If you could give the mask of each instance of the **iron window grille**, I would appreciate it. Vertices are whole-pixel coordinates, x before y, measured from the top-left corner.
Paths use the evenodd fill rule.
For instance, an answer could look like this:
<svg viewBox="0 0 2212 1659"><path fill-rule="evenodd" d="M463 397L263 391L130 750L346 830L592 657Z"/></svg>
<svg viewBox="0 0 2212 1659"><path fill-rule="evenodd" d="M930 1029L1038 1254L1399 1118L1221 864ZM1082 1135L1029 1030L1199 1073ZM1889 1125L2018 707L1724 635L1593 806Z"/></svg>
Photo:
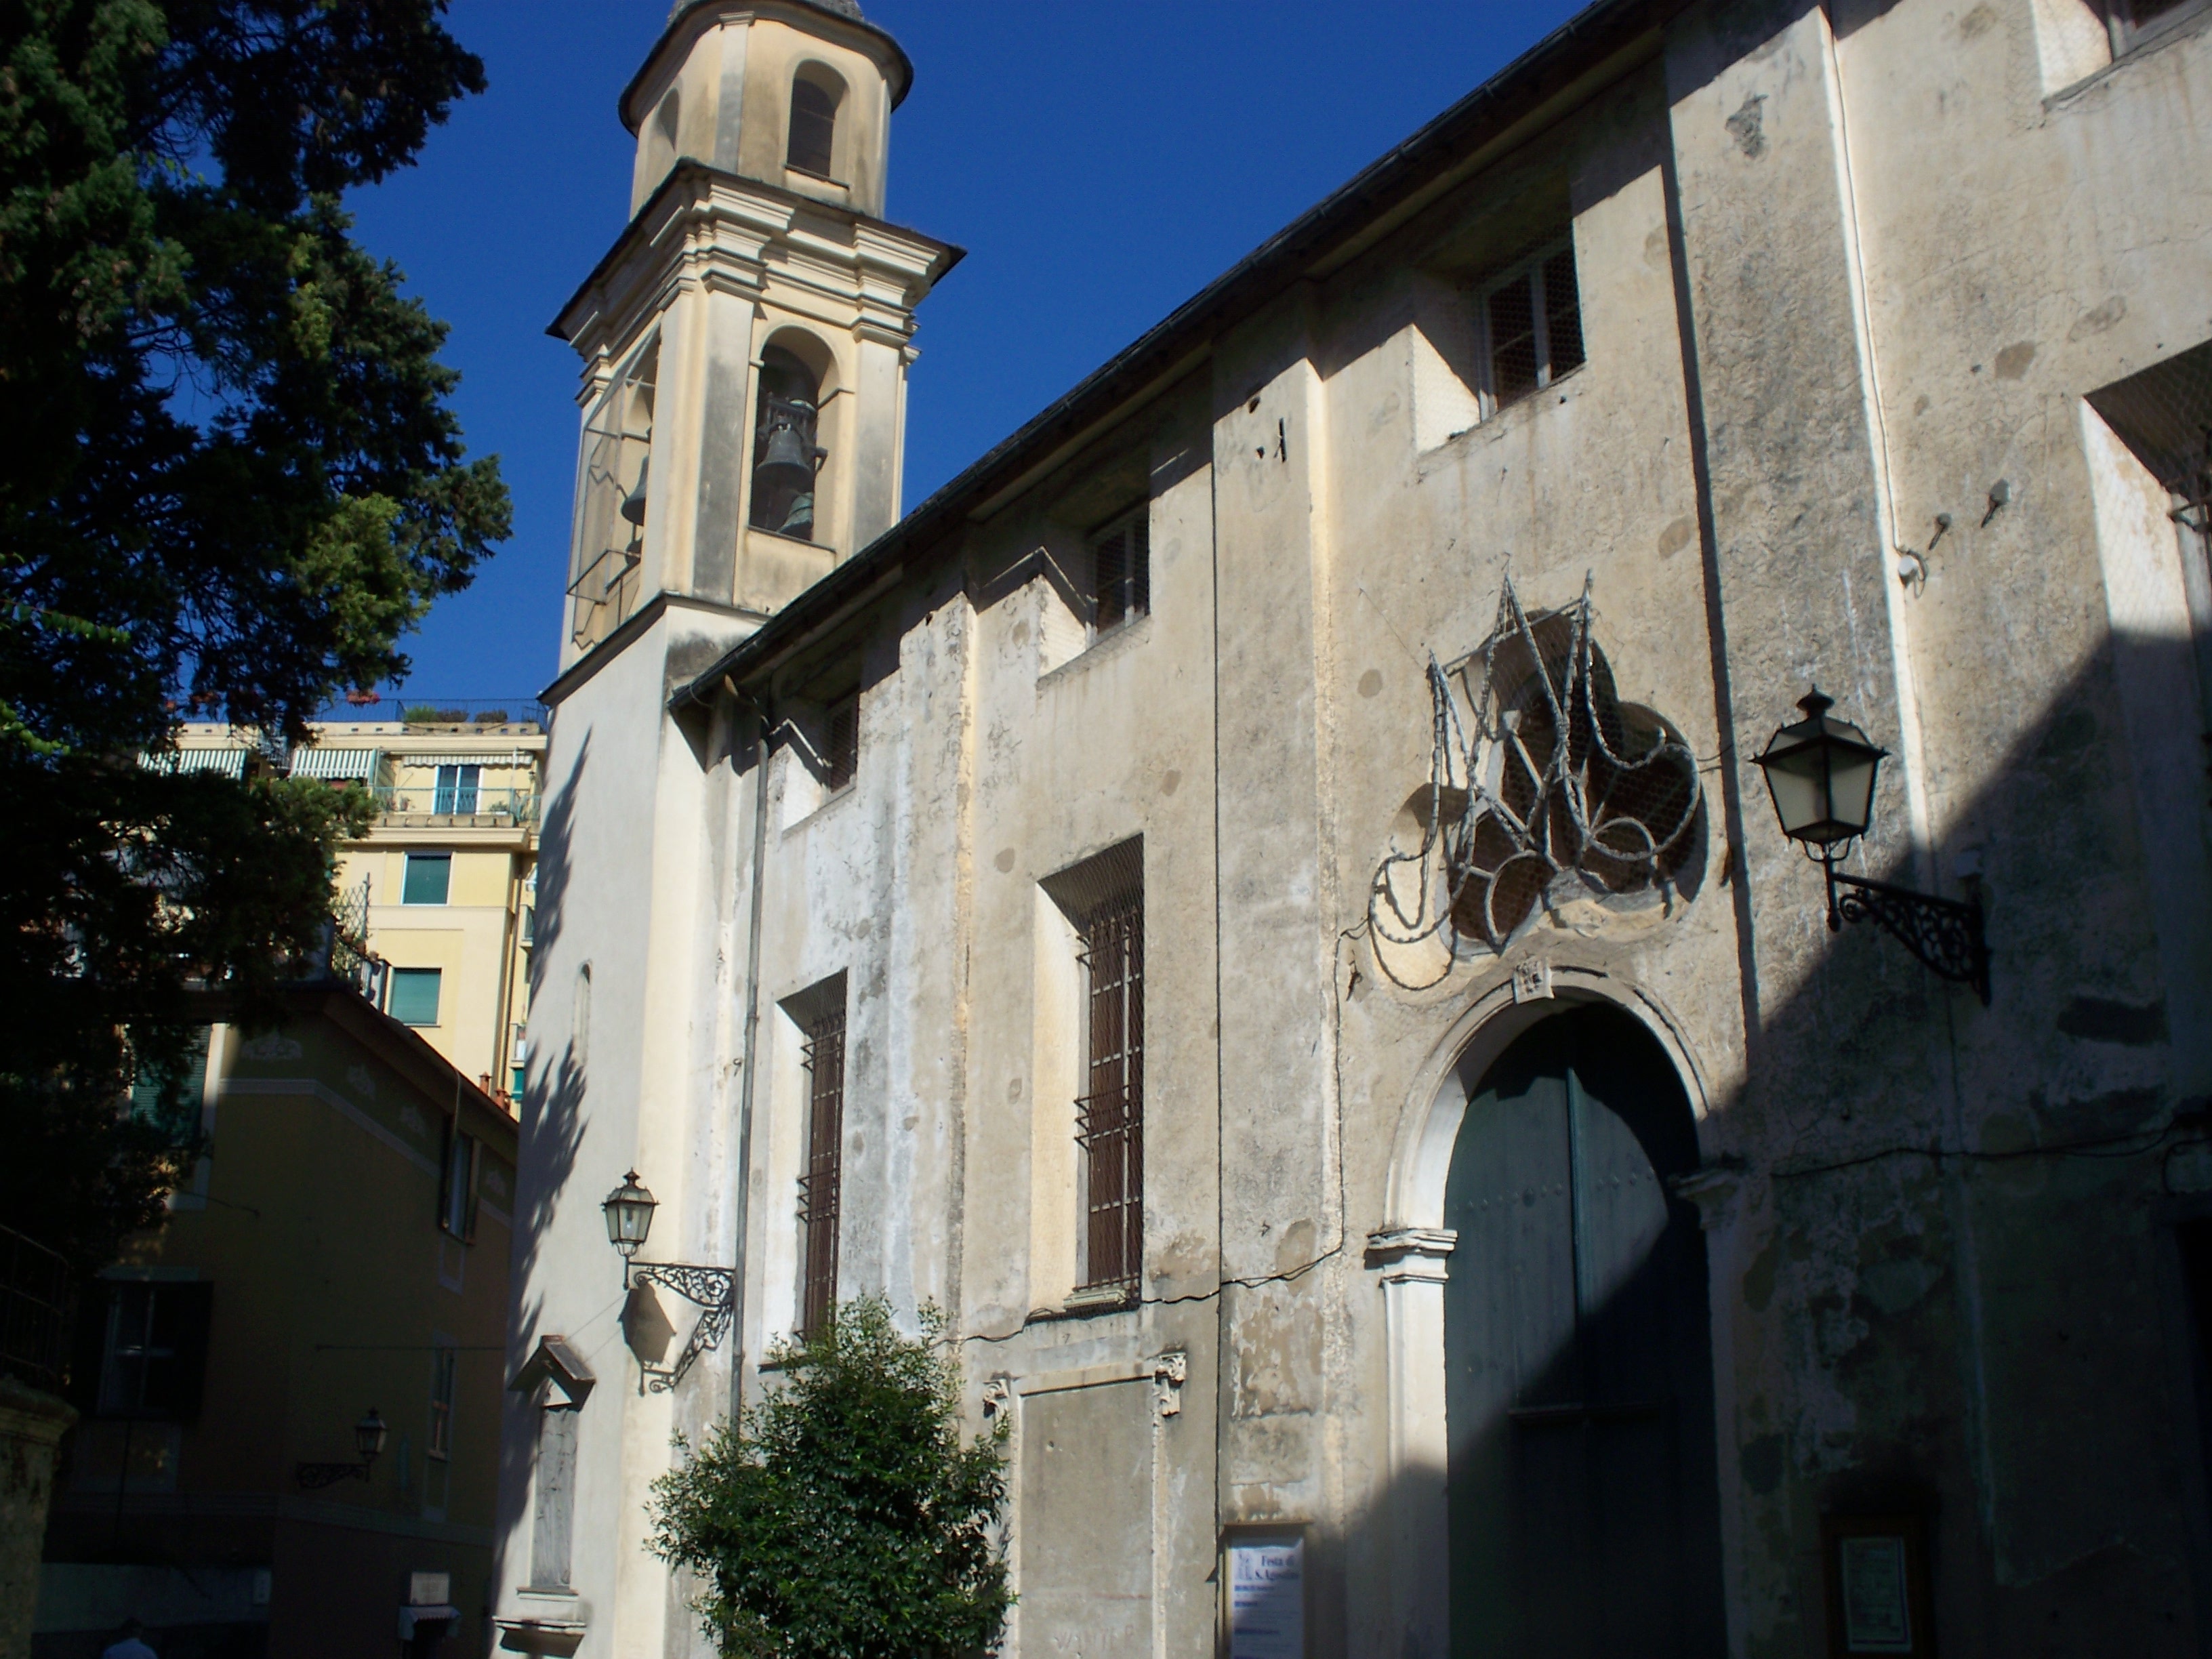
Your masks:
<svg viewBox="0 0 2212 1659"><path fill-rule="evenodd" d="M1091 562L1091 623L1094 634L1102 635L1149 613L1149 506L1147 502L1092 533L1090 542Z"/></svg>
<svg viewBox="0 0 2212 1659"><path fill-rule="evenodd" d="M810 1110L806 1171L799 1182L804 1248L800 1334L808 1339L822 1332L834 1314L836 1304L842 1173L842 1127L845 1059L845 1012L841 1006L822 1016L811 1028L803 1056L809 1075Z"/></svg>
<svg viewBox="0 0 2212 1659"><path fill-rule="evenodd" d="M1142 890L1101 907L1088 918L1082 930L1080 961L1087 977L1089 1042L1088 1092L1077 1102L1079 1141L1085 1155L1086 1219L1084 1289L1121 1288L1134 1297L1142 1261L1144 1157L1143 1010L1144 944Z"/></svg>
<svg viewBox="0 0 2212 1659"><path fill-rule="evenodd" d="M1486 416L1548 386L1583 364L1586 357L1571 242L1563 241L1546 248L1508 272L1485 290L1478 310L1483 331L1488 385L1484 389Z"/></svg>

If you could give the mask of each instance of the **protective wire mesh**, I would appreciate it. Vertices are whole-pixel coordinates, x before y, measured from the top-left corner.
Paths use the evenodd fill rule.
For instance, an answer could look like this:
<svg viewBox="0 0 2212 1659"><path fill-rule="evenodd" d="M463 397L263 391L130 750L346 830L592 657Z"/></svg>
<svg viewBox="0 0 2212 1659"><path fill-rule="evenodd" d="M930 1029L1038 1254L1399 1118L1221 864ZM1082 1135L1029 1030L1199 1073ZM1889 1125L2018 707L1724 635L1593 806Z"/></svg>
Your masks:
<svg viewBox="0 0 2212 1659"><path fill-rule="evenodd" d="M1530 619L1506 582L1491 640L1449 672L1430 660L1433 751L1418 848L1391 851L1378 867L1370 892L1369 922L1377 943L1404 946L1439 939L1455 960L1462 939L1502 951L1549 899L1619 897L1670 883L1692 854L1701 794L1693 754L1652 716L1620 703L1609 668L1591 639L1592 588L1587 580L1581 599L1565 611ZM1472 717L1463 723L1453 679L1459 679ZM1399 979L1379 950L1383 972Z"/></svg>

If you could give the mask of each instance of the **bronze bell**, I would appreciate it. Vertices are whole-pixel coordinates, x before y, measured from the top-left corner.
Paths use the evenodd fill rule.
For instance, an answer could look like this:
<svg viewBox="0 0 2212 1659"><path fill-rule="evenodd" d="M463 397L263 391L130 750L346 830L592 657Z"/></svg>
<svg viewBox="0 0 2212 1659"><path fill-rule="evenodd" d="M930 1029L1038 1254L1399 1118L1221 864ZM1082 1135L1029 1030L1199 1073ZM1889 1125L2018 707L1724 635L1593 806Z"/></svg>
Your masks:
<svg viewBox="0 0 2212 1659"><path fill-rule="evenodd" d="M647 474L649 468L649 456L641 465L638 479L633 490L622 502L619 510L622 518L634 526L642 526L647 515Z"/></svg>
<svg viewBox="0 0 2212 1659"><path fill-rule="evenodd" d="M779 424L769 432L764 457L755 470L755 489L765 492L778 489L805 490L811 484L814 468L800 434L789 424Z"/></svg>

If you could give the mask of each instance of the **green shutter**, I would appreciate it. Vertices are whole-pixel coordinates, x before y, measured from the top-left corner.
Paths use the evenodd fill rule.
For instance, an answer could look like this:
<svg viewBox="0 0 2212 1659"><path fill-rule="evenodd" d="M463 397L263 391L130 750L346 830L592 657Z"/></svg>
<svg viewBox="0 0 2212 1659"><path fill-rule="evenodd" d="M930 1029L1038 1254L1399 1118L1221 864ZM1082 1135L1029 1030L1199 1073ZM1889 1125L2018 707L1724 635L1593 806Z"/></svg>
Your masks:
<svg viewBox="0 0 2212 1659"><path fill-rule="evenodd" d="M447 902L450 886L451 854L410 854L406 855L402 902L410 905L442 905Z"/></svg>
<svg viewBox="0 0 2212 1659"><path fill-rule="evenodd" d="M392 972L389 1012L393 1018L409 1025L430 1026L438 1024L441 970L435 969L395 968Z"/></svg>

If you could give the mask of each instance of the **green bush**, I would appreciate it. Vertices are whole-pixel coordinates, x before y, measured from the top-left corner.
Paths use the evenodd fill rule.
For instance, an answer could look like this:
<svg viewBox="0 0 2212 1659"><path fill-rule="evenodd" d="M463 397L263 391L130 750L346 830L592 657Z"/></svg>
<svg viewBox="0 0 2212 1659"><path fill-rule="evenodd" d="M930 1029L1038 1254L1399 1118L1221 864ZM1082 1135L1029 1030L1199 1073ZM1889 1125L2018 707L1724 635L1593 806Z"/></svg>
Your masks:
<svg viewBox="0 0 2212 1659"><path fill-rule="evenodd" d="M771 1356L783 1369L782 1386L734 1423L724 1419L696 1452L678 1438L678 1464L654 1485L654 1553L696 1575L696 1609L720 1652L732 1659L956 1659L994 1649L1012 1598L994 1532L1005 1497L1006 1427L964 1445L960 1436L957 1366L940 1351L943 1317L926 1310L921 1338L900 1334L885 1301L874 1297L847 1304L823 1333Z"/></svg>

